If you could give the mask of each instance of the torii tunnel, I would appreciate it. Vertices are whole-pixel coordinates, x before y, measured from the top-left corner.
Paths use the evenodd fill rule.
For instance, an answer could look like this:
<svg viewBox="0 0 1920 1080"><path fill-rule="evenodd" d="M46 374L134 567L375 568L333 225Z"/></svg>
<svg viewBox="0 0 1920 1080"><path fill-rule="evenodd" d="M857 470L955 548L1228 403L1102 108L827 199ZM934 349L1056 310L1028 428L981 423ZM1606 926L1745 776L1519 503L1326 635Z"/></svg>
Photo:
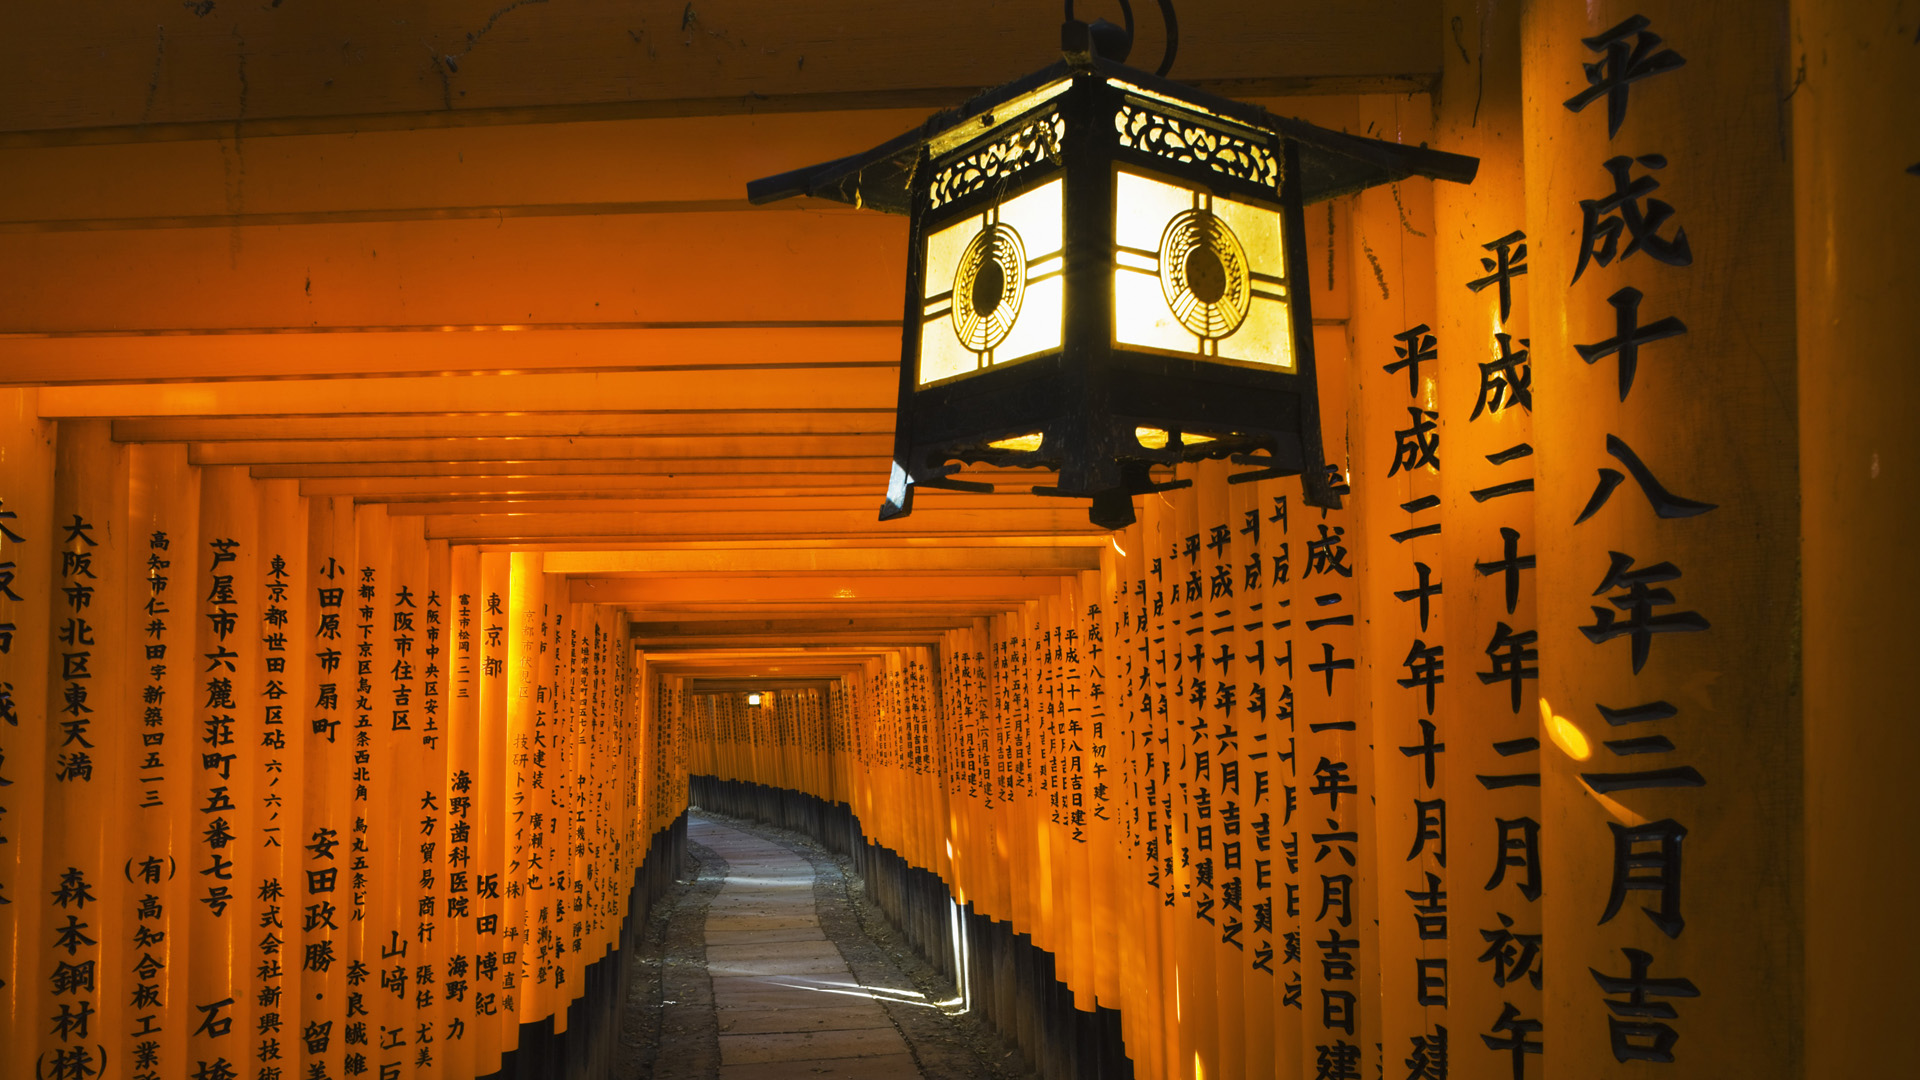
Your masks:
<svg viewBox="0 0 1920 1080"><path fill-rule="evenodd" d="M1060 4L703 0L96 3L12 5L0 49L0 1076L10 1080L440 1080L640 1077L634 1027L650 919L698 889L700 836L780 837L844 872L952 998L919 1003L1001 1047L990 1075L1159 1080L1623 1080L1907 1076L1920 966L1916 524L1920 524L1920 4L1910 0L1182 0L1172 81L1340 133L1478 159L1471 184L1412 176L1310 203L1286 281L1310 302L1319 432L1337 509L1286 474L1233 483L1248 463L1215 458L1140 470L1126 528L1092 525L1085 502L1039 494L1058 474L969 463L888 521L911 219L817 195L750 203L748 182L860 153L1061 56ZM718 1058L657 1076L952 1076L917 1051L815 1064L740 1056L719 995ZM1160 5L1083 0L1068 17L1130 25L1135 67L1172 52ZM751 954L751 912L723 940Z"/></svg>

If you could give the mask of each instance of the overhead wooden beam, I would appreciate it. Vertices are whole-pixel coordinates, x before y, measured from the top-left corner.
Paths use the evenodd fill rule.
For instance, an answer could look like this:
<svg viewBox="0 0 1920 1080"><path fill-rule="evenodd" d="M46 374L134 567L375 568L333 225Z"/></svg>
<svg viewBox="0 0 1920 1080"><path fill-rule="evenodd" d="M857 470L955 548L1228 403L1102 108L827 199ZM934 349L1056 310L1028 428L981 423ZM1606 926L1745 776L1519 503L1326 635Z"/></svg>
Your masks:
<svg viewBox="0 0 1920 1080"><path fill-rule="evenodd" d="M725 408L801 410L814 407L890 409L897 403L898 359L890 363L867 365L791 364L739 369L693 369L553 374L504 374L284 381L262 380L161 384L127 383L43 388L37 396L42 417L191 417L297 415L313 416L414 414L428 408L443 413L604 412L630 408L665 411Z"/></svg>
<svg viewBox="0 0 1920 1080"><path fill-rule="evenodd" d="M11 179L0 191L0 230L187 227L466 216L497 217L583 213L698 212L718 206L744 210L746 182L808 161L853 153L883 141L925 120L922 108L757 115L679 117L323 133L247 139L242 146L246 169L239 201L231 196L236 151L231 128L214 137L71 145L23 145L0 134L0 173Z"/></svg>
<svg viewBox="0 0 1920 1080"><path fill-rule="evenodd" d="M519 464L492 467L494 463L462 463L456 467L471 473L510 472L514 475L444 475L444 462L405 476L320 476L301 480L301 492L308 495L352 495L362 501L454 500L493 495L533 498L672 493L728 492L738 496L790 494L813 490L868 496L884 489L885 461L880 459L877 466L859 469L810 472L694 472L676 468L671 472L588 472L583 468L528 476ZM1050 471L971 469L954 474L958 479L992 484L1011 493L1055 484L1058 476ZM325 465L253 466L254 476L263 477L268 470L328 471ZM620 464L608 462L578 462L578 466ZM936 498L943 493L930 490L922 494ZM402 467L389 462L381 467L397 469ZM675 467L687 459L662 464Z"/></svg>
<svg viewBox="0 0 1920 1080"><path fill-rule="evenodd" d="M731 669L746 673L777 673L785 677L795 677L803 672L840 671L853 670L869 659L887 654L884 648L852 646L834 647L688 650L678 651L659 662L666 670L697 671L704 669L709 674L717 673L716 669Z"/></svg>
<svg viewBox="0 0 1920 1080"><path fill-rule="evenodd" d="M633 621L663 621L687 624L705 621L724 623L770 619L776 621L841 618L868 621L919 618L953 619L960 626L974 619L997 616L1017 607L1018 603L994 602L930 604L893 603L851 604L790 604L777 606L747 604L701 607L690 605L667 605L625 608Z"/></svg>
<svg viewBox="0 0 1920 1080"><path fill-rule="evenodd" d="M665 657L649 657L649 663L663 675L714 676L746 676L761 675L771 670L755 657L740 657L736 659L716 659L702 663L681 663L673 654ZM869 653L835 661L815 661L811 663L789 663L780 666L780 674L789 678L825 678L830 681L839 678L858 678L870 660L887 656L887 650L874 650Z"/></svg>
<svg viewBox="0 0 1920 1080"><path fill-rule="evenodd" d="M547 369L559 371L680 366L762 366L771 359L823 358L835 363L898 364L900 332L897 319L785 322L733 319L728 326L604 321L576 324L528 324L290 327L230 331L184 326L171 333L31 333L0 325L0 382L9 385L68 385L147 379L162 382L307 376L480 374Z"/></svg>
<svg viewBox="0 0 1920 1080"><path fill-rule="evenodd" d="M579 577L569 581L570 598L573 603L607 603L648 607L737 604L851 604L864 602L934 604L1004 601L1014 603L1060 591L1059 572L1022 573L1005 572L991 576L846 574L828 573L805 575L669 575L634 578Z"/></svg>
<svg viewBox="0 0 1920 1080"><path fill-rule="evenodd" d="M361 502L455 500L483 496L509 496L532 499L638 495L648 493L693 493L724 491L746 498L757 494L790 494L805 490L821 490L852 494L875 494L885 486L873 473L715 475L711 474L673 475L618 474L519 476L475 476L327 477L300 480L302 495L349 495Z"/></svg>
<svg viewBox="0 0 1920 1080"><path fill-rule="evenodd" d="M396 18L380 0L274 5L225 4L166 15L149 6L123 0L110 4L29 6L16 11L0 55L0 100L10 101L8 127L51 141L153 138L220 130L239 136L303 130L363 130L374 115L397 127L709 112L756 112L795 98L813 108L851 95L860 104L918 94L911 104L958 103L970 90L1006 81L1057 57L1059 7L1005 0L967 7L832 0L800 5L771 0L622 0L582 6L451 0ZM1413 90L1440 70L1441 16L1437 0L1350 0L1342 4L1276 5L1264 0L1215 0L1181 5L1179 78L1205 81L1276 80L1301 88ZM1161 49L1161 29L1149 10L1141 12L1137 59L1150 68Z"/></svg>
<svg viewBox="0 0 1920 1080"><path fill-rule="evenodd" d="M236 149L230 127L205 138L96 143L24 145L32 140L0 133L0 233L268 226L389 221L584 215L737 212L782 213L840 208L834 203L805 197L752 207L744 197L747 182L806 163L857 153L923 123L928 110L915 108L660 117L589 122L433 127L254 137L244 142L245 175L234 189ZM1336 98L1294 97L1257 102L1275 112L1338 128L1344 124Z"/></svg>
<svg viewBox="0 0 1920 1080"><path fill-rule="evenodd" d="M736 410L715 408L709 410L598 412L364 416L182 417L119 418L113 421L114 438L121 442L146 441L215 442L285 440L317 441L334 440L479 438L588 438L667 435L727 436L829 434L892 434L894 415L893 409Z"/></svg>
<svg viewBox="0 0 1920 1080"><path fill-rule="evenodd" d="M1033 534L986 533L921 533L909 531L883 530L860 536L807 535L790 533L777 536L731 537L681 537L665 536L577 540L531 540L497 544L485 541L464 540L455 543L473 546L481 551L564 552L744 550L855 550L873 548L929 549L966 548L1053 548L1106 547L1114 541L1109 532L1064 532Z"/></svg>
<svg viewBox="0 0 1920 1080"><path fill-rule="evenodd" d="M681 620L662 621L633 618L629 625L635 636L669 640L698 635L738 635L773 634L800 636L827 635L842 633L934 633L969 625L970 618L922 614L884 618L857 615L819 618L783 618Z"/></svg>
<svg viewBox="0 0 1920 1080"><path fill-rule="evenodd" d="M243 465L336 462L475 462L621 460L671 461L677 459L702 459L723 455L753 460L778 456L798 459L885 455L892 450L892 434L861 435L559 437L407 439L315 441L244 441L189 444L189 458L196 465L235 464Z"/></svg>
<svg viewBox="0 0 1920 1080"><path fill-rule="evenodd" d="M776 635L688 635L677 637L633 637L636 646L664 655L684 649L706 649L729 645L745 647L770 647L783 646L820 647L849 644L878 649L918 646L925 647L937 645L946 631L875 631L834 633L820 632L808 634L783 632Z"/></svg>
<svg viewBox="0 0 1920 1080"><path fill-rule="evenodd" d="M710 539L790 536L860 538L887 531L899 535L943 536L964 533L999 535L1049 535L1061 533L1106 533L1088 522L1085 508L1076 504L1057 508L1005 510L918 510L910 518L882 524L873 510L797 511L773 515L746 508L695 513L547 514L518 516L505 514L427 516L427 538L487 542L645 538Z"/></svg>
<svg viewBox="0 0 1920 1080"><path fill-rule="evenodd" d="M609 495L579 499L500 499L385 503L388 514L398 516L563 515L581 513L609 514L614 513L683 514L747 510L776 517L795 512L855 511L876 513L879 505L872 490L843 492L802 490L798 492L747 499L733 492L694 491L672 495L656 494L638 498L617 498ZM941 493L946 497L923 500L917 505L934 513L959 510L1000 512L1059 510L1059 501L1014 489L995 493Z"/></svg>
<svg viewBox="0 0 1920 1080"><path fill-rule="evenodd" d="M962 614L870 618L861 616L837 618L767 618L734 620L721 616L699 621L659 622L636 616L630 624L634 642L641 647L659 650L689 650L723 648L815 647L836 646L894 647L937 644L943 633L972 625L973 617Z"/></svg>
<svg viewBox="0 0 1920 1080"><path fill-rule="evenodd" d="M917 572L970 573L1008 570L1074 572L1099 568L1098 548L942 548L740 549L591 552L549 552L544 557L545 572L605 579L612 575L757 574L824 572L859 573Z"/></svg>
<svg viewBox="0 0 1920 1080"><path fill-rule="evenodd" d="M435 462L345 462L250 466L250 474L258 479L293 478L397 478L448 477L499 478L572 476L585 477L651 477L726 476L756 478L823 473L871 478L882 483L888 474L888 456L851 458L771 459L722 458L649 460L587 460ZM1022 478L1034 475L1022 471Z"/></svg>
<svg viewBox="0 0 1920 1080"><path fill-rule="evenodd" d="M781 664L769 664L767 658L754 655L683 660L677 652L648 656L650 666L664 674L715 677L773 674L783 677L836 679L859 675L868 661L886 656L887 649L869 649L855 654L811 660L788 657Z"/></svg>
<svg viewBox="0 0 1920 1080"><path fill-rule="evenodd" d="M794 690L826 690L832 686L831 680L810 680L768 675L764 676L745 676L729 678L701 678L692 680L688 688L691 693L725 693Z"/></svg>
<svg viewBox="0 0 1920 1080"><path fill-rule="evenodd" d="M848 209L840 211L579 216L113 231L0 233L0 294L9 296L8 332L176 333L183 329L591 324L609 320L706 324L742 321L898 320L905 251L905 222L897 217Z"/></svg>
<svg viewBox="0 0 1920 1080"><path fill-rule="evenodd" d="M630 627L636 636L666 640L699 634L794 634L799 637L814 634L880 634L885 631L900 634L934 634L973 623L965 617L924 613L878 617L856 613L823 617L761 617L757 619L667 619L663 621L632 614L632 609L623 609L630 614Z"/></svg>

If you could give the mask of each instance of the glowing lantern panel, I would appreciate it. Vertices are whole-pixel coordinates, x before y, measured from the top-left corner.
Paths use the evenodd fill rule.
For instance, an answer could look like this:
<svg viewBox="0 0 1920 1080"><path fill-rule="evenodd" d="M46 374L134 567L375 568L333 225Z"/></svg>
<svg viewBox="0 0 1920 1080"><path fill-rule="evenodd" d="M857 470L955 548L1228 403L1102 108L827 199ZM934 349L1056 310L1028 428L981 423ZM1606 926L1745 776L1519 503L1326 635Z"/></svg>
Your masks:
<svg viewBox="0 0 1920 1080"><path fill-rule="evenodd" d="M1205 94L1095 56L1085 26L1068 23L1064 61L993 91L865 154L753 182L748 195L757 202L805 194L908 215L912 219L893 471L882 518L909 514L915 486L980 491L992 486L953 478L964 463L1054 469L1059 481L1034 492L1092 499L1092 521L1113 528L1133 521L1132 496L1173 486L1157 469L1208 456L1254 467L1235 479L1299 474L1309 504L1339 505L1321 448L1308 291L1289 275L1304 262L1303 205L1416 174L1470 180L1477 163L1457 156L1344 135Z"/></svg>

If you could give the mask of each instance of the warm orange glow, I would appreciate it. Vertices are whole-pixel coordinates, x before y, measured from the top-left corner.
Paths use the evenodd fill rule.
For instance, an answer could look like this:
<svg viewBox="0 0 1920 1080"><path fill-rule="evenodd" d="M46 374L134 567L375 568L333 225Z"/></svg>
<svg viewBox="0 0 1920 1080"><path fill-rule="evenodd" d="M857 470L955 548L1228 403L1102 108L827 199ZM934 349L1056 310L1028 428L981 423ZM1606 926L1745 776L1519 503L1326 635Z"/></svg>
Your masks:
<svg viewBox="0 0 1920 1080"><path fill-rule="evenodd" d="M997 449L1028 452L1039 451L1044 437L1039 433L1031 433L1023 435L994 441L989 443L989 447Z"/></svg>
<svg viewBox="0 0 1920 1080"><path fill-rule="evenodd" d="M1539 704L1542 717L1542 725L1552 742L1570 757L1577 761L1587 761L1592 755L1591 743L1580 728L1567 719L1554 713L1546 699L1541 697Z"/></svg>

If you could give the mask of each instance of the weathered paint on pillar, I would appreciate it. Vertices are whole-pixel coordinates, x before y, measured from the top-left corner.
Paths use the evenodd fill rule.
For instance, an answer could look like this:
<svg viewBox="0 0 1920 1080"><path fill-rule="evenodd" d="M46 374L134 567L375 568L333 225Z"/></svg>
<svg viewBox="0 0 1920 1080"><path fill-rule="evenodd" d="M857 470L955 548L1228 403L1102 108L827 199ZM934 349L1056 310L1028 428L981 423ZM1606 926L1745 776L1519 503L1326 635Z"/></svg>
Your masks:
<svg viewBox="0 0 1920 1080"><path fill-rule="evenodd" d="M1802 979L1798 635L1798 497L1791 136L1784 102L1794 86L1786 3L1536 4L1522 19L1533 354L1541 358L1535 408L1542 709L1552 709L1543 756L1542 820L1548 985L1541 1016L1547 1075L1567 1078L1633 1075L1670 1059L1672 1076L1794 1075L1802 1060L1797 993Z"/></svg>
<svg viewBox="0 0 1920 1080"><path fill-rule="evenodd" d="M55 425L37 418L34 390L0 390L0 562L11 576L0 594L0 736L0 839L0 933L0 1037L0 1064L9 1074L30 1075L40 1057L39 1033L45 1018L38 1015L39 996L27 989L36 985L44 947L41 863L48 839L39 828L48 781L44 763L50 713L44 692L55 562L53 520Z"/></svg>
<svg viewBox="0 0 1920 1080"><path fill-rule="evenodd" d="M126 685L124 604L127 591L127 458L125 448L112 442L107 421L85 420L59 424L49 538L57 556L51 568L53 596L47 624L45 794L40 827L45 839L40 895L15 901L40 905L47 932L37 966L16 991L36 997L41 1013L41 1065L88 1055L100 1060L119 1046L129 1021L128 999L102 992L130 967L134 914L129 902L128 849L118 819L130 810L123 797L135 762L127 760L138 740L121 711Z"/></svg>
<svg viewBox="0 0 1920 1080"><path fill-rule="evenodd" d="M1423 745L1425 731L1451 728L1466 659L1446 646L1446 625L1436 604L1423 617L1419 599L1402 595L1419 589L1419 566L1437 563L1447 541L1438 496L1444 474L1458 459L1445 437L1437 397L1428 384L1411 388L1395 351L1405 347L1409 330L1433 321L1433 258L1430 181L1414 179L1363 192L1354 199L1352 264L1359 279L1355 284L1351 327L1355 400L1361 418L1355 425L1353 500L1362 526L1352 545L1364 618L1361 637L1374 732L1369 754L1374 772L1372 854L1377 872L1372 898L1378 909L1379 1052L1390 1069L1397 1069L1411 1040L1444 1023L1449 961L1443 943L1422 937L1414 913L1416 895L1429 891L1429 874L1448 881L1446 793L1428 782L1424 758L1401 749ZM1415 146L1427 140L1428 111L1392 98L1363 98L1356 129Z"/></svg>
<svg viewBox="0 0 1920 1080"><path fill-rule="evenodd" d="M261 725L257 707L263 687L258 628L263 606L257 584L261 576L259 515L255 485L243 467L216 467L203 469L198 549L182 555L190 564L195 592L181 610L194 621L193 669L194 775L189 858L182 864L192 902L183 954L190 963L168 972L168 990L186 994L187 1062L227 1063L237 1074L249 1070L257 1000L251 988L257 925L257 868L262 839L255 816ZM225 962L190 962L203 956Z"/></svg>
<svg viewBox="0 0 1920 1080"><path fill-rule="evenodd" d="M299 871L290 875L301 914L299 991L306 1023L298 1060L304 1071L318 1064L329 1077L342 1075L347 1051L347 975L358 930L351 918L350 891L353 829L354 645L349 635L350 598L357 577L352 499L339 497L311 498L306 533L306 573L301 586L308 617L293 624L310 692L298 702L298 737L303 747L308 785L298 843Z"/></svg>
<svg viewBox="0 0 1920 1080"><path fill-rule="evenodd" d="M1913 769L1920 763L1920 730L1912 722L1912 599L1920 590L1913 535L1920 495L1920 433L1911 420L1920 385L1912 344L1912 300L1920 291L1920 148L1914 106L1920 94L1920 10L1913 1L1804 0L1791 4L1792 138L1797 303L1799 480L1805 711L1805 907L1800 921L1806 966L1804 1060L1828 1076L1883 1073L1904 1051L1888 1033L1902 1030L1920 1005L1912 974L1920 965L1920 927L1912 917L1920 872L1911 856L1911 838L1920 834L1920 805L1911 797Z"/></svg>
<svg viewBox="0 0 1920 1080"><path fill-rule="evenodd" d="M1425 896L1408 918L1422 918L1422 932L1443 935L1449 954L1448 1032L1428 1031L1425 1043L1390 1047L1389 1059L1433 1067L1443 1051L1455 1068L1510 1072L1514 1051L1501 1045L1517 1034L1493 1029L1512 1006L1510 1025L1538 1021L1551 952L1542 950L1542 911L1552 901L1533 885L1529 865L1508 865L1507 854L1526 859L1529 831L1540 822L1539 626L1534 599L1538 577L1533 406L1535 383L1530 316L1533 291L1558 285L1531 272L1529 254L1538 244L1526 234L1519 7L1447 3L1443 79L1435 101L1436 145L1482 160L1473 185L1436 184L1436 303L1431 336L1399 343L1425 391L1435 393L1448 454L1440 492L1447 539L1440 558L1406 588L1436 590L1424 600L1445 617L1455 721L1433 736L1440 783L1446 794L1450 874L1445 896ZM1542 1057L1528 1052L1529 1035L1519 1048L1523 1070L1544 1075ZM1536 852L1553 839L1534 830Z"/></svg>
<svg viewBox="0 0 1920 1080"><path fill-rule="evenodd" d="M199 545L199 472L189 466L184 445L134 445L128 448L129 472L125 610L121 616L130 630L118 661L128 666L124 711L130 725L137 716L139 737L132 758L130 849L139 861L128 866L134 887L128 895L136 927L125 973L137 981L150 956L167 971L182 971L191 963L185 933L191 901L189 875L181 872L191 858L192 774L198 770L197 731L191 720L200 666L192 650L195 567ZM188 1011L183 993L165 993L157 1003L134 1011L115 1061L152 1061L147 1071L184 1071ZM151 1026L158 1034L133 1034Z"/></svg>

